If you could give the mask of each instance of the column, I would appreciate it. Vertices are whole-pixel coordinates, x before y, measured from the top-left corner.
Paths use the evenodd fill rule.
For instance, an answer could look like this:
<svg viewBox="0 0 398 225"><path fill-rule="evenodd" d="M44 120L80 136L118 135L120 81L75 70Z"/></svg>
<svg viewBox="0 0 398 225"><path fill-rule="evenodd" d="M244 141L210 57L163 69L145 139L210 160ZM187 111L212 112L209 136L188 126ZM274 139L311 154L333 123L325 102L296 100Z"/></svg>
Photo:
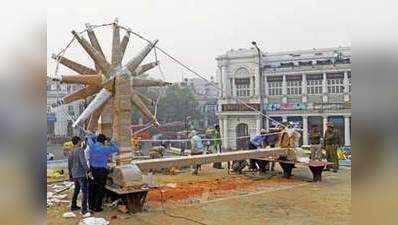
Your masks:
<svg viewBox="0 0 398 225"><path fill-rule="evenodd" d="M217 78L219 85L219 87L222 91L219 92L219 96L221 99L224 95L223 90L224 91L225 91L223 77L221 66L218 66L217 73Z"/></svg>
<svg viewBox="0 0 398 225"><path fill-rule="evenodd" d="M226 65L222 65L221 69L222 79L223 77L223 82L224 90L223 88L224 93L224 97L229 98L231 96L230 93L231 89L230 84L230 82L228 78L227 70Z"/></svg>
<svg viewBox="0 0 398 225"><path fill-rule="evenodd" d="M307 85L306 76L303 72L302 77L302 102L305 103L307 102Z"/></svg>
<svg viewBox="0 0 398 225"><path fill-rule="evenodd" d="M328 95L327 80L326 72L324 72L323 75L322 90L322 99L324 103L328 102Z"/></svg>
<svg viewBox="0 0 398 225"><path fill-rule="evenodd" d="M230 139L228 129L228 119L227 117L223 117L223 138L224 138L222 143L225 149L229 148L230 146Z"/></svg>
<svg viewBox="0 0 398 225"><path fill-rule="evenodd" d="M328 117L327 116L323 116L323 133L324 135L327 127L328 119Z"/></svg>
<svg viewBox="0 0 398 225"><path fill-rule="evenodd" d="M344 137L345 142L344 145L347 146L351 146L350 133L350 117L348 116L344 116L344 120L345 134L345 139Z"/></svg>
<svg viewBox="0 0 398 225"><path fill-rule="evenodd" d="M286 75L283 75L282 88L282 94L283 96L282 101L283 103L287 103L287 96L286 98L287 92L287 86L286 79Z"/></svg>
<svg viewBox="0 0 398 225"><path fill-rule="evenodd" d="M250 96L255 96L256 94L256 90L254 86L255 84L255 77L253 76L251 77L250 78Z"/></svg>
<svg viewBox="0 0 398 225"><path fill-rule="evenodd" d="M263 116L259 115L256 120L256 129L258 132L261 128L261 121L262 117Z"/></svg>
<svg viewBox="0 0 398 225"><path fill-rule="evenodd" d="M308 116L303 116L303 145L308 145Z"/></svg>
<svg viewBox="0 0 398 225"><path fill-rule="evenodd" d="M232 96L235 97L237 96L236 92L235 79L236 78L231 78L230 81L231 86Z"/></svg>
<svg viewBox="0 0 398 225"><path fill-rule="evenodd" d="M344 100L345 102L349 101L349 83L348 74L346 70L344 73L344 78L343 82L344 86Z"/></svg>
<svg viewBox="0 0 398 225"><path fill-rule="evenodd" d="M269 131L269 120L267 117L265 120L265 128L268 133Z"/></svg>

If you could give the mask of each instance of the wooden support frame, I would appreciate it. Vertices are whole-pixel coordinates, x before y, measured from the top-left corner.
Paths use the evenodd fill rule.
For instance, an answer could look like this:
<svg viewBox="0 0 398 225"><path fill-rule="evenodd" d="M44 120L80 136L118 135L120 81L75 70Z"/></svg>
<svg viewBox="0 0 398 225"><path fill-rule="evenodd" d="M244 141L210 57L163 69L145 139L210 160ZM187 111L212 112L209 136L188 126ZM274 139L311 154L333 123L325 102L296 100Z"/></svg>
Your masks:
<svg viewBox="0 0 398 225"><path fill-rule="evenodd" d="M239 160L243 160L252 158L267 157L276 157L282 154L286 154L288 148L274 148L272 149L246 150L236 151L217 154L196 155L192 156L184 156L172 158L155 159L145 160L141 160L133 162L135 164L139 167L142 172L148 172L152 170L164 168L181 167L199 164L208 164L216 162L221 162Z"/></svg>

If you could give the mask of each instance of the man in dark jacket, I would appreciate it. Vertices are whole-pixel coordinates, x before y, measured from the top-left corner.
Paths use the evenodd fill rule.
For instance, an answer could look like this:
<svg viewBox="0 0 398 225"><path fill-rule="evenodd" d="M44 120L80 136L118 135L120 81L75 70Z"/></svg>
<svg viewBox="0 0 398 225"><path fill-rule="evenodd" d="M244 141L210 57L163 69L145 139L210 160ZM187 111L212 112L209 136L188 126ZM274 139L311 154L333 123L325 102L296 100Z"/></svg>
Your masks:
<svg viewBox="0 0 398 225"><path fill-rule="evenodd" d="M75 188L72 200L71 209L72 211L81 209L83 216L90 216L90 213L88 211L88 185L87 174L89 170L86 159L84 154L84 150L81 146L81 139L75 135L72 139L72 142L74 146L73 150L69 156L68 161L68 167L70 172L70 176L74 183ZM76 203L77 198L81 188L82 192L82 208L78 207Z"/></svg>

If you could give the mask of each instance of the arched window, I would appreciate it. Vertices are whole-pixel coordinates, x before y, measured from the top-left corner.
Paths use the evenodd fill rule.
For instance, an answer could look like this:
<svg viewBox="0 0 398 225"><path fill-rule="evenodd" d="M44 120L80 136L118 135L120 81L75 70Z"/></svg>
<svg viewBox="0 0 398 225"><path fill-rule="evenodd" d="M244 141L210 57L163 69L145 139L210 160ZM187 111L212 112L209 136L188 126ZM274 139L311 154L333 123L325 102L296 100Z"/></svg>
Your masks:
<svg viewBox="0 0 398 225"><path fill-rule="evenodd" d="M250 96L250 78L248 69L242 67L238 69L237 69L234 74L235 84L236 92L236 96L241 97L246 97Z"/></svg>
<svg viewBox="0 0 398 225"><path fill-rule="evenodd" d="M236 148L239 149L248 149L248 143L250 139L248 132L248 125L244 123L241 123L236 126Z"/></svg>

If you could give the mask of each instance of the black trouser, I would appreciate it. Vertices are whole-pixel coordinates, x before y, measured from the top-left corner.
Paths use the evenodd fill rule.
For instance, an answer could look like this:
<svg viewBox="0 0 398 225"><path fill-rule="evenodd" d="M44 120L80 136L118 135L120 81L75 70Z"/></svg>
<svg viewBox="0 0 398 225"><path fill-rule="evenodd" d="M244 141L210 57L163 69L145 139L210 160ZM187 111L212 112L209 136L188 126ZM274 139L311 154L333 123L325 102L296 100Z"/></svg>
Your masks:
<svg viewBox="0 0 398 225"><path fill-rule="evenodd" d="M222 153L221 150L221 145L213 145L214 147L214 152L212 153ZM222 162L216 162L214 163L213 164L213 168L222 169ZM229 161L228 164L229 165ZM229 166L227 167L229 168Z"/></svg>
<svg viewBox="0 0 398 225"><path fill-rule="evenodd" d="M94 179L90 182L90 186L89 205L91 210L96 211L101 210L102 208L102 202L105 192L105 186L107 178L108 172L106 168L100 168L92 167L91 170L93 178Z"/></svg>
<svg viewBox="0 0 398 225"><path fill-rule="evenodd" d="M254 164L256 164L258 160L252 159L250 159L250 169L254 170L256 169L256 165ZM257 146L256 146L250 142L249 143L249 150L252 150L257 149Z"/></svg>
<svg viewBox="0 0 398 225"><path fill-rule="evenodd" d="M81 178L75 178L73 179L75 188L74 189L74 193L72 199L71 209L77 208L77 198L81 188L82 191L82 205L81 210L82 208L82 212L84 215L87 211L88 205L88 182L87 178L83 177L79 177Z"/></svg>

